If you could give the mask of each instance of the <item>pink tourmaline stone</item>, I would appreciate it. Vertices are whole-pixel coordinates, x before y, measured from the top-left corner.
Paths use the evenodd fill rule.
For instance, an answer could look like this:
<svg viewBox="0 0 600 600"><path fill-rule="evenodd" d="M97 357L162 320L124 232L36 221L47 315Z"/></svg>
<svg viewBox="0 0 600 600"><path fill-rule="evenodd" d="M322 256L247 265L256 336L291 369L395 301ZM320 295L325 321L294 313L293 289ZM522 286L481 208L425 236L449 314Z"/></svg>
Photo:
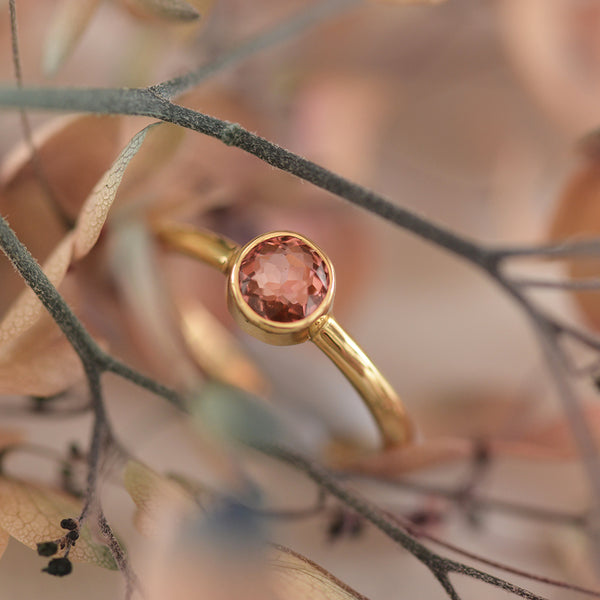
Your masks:
<svg viewBox="0 0 600 600"><path fill-rule="evenodd" d="M298 238L289 235L275 237L259 243L249 252L240 265L239 282L242 295L247 304L259 315L270 320L280 322L292 322L310 315L322 302L329 286L329 274L324 258Z"/></svg>

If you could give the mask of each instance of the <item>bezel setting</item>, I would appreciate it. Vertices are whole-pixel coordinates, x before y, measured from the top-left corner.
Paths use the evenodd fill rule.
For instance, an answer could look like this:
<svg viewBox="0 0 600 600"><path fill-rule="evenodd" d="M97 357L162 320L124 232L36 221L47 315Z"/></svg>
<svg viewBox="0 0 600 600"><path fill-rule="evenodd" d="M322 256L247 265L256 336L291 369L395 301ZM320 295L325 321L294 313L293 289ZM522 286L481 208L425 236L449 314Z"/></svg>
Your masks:
<svg viewBox="0 0 600 600"><path fill-rule="evenodd" d="M327 315L331 312L335 290L335 275L333 265L325 253L313 242L300 234L289 231L275 231L258 236L240 248L232 258L227 287L227 295L228 307L234 319L244 331L264 342L279 346L293 345L301 343L311 338L325 324ZM261 243L280 236L289 236L299 240L322 258L327 269L329 281L325 296L317 308L310 314L298 320L289 322L279 322L268 319L255 312L244 299L240 287L240 267L243 261L254 248Z"/></svg>

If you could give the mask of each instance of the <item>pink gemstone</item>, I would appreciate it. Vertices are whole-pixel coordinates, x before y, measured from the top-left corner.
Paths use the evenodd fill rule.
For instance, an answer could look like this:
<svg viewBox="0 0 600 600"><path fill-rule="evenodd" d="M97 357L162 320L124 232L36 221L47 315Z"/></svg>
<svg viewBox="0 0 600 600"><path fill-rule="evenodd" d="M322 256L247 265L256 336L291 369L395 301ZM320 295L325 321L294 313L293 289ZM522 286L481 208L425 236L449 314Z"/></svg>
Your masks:
<svg viewBox="0 0 600 600"><path fill-rule="evenodd" d="M247 304L259 315L272 321L283 322L292 322L303 318L314 312L324 299L329 285L329 274L324 258L301 240L291 235L274 237L259 243L248 253L240 265L239 282L242 295Z"/></svg>

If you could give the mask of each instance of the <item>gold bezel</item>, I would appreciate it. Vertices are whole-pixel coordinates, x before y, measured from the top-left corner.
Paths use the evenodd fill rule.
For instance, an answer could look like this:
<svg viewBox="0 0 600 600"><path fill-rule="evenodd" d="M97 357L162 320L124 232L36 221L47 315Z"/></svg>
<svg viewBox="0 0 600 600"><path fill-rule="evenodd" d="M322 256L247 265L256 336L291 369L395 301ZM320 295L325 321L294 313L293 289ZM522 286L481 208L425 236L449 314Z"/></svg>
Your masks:
<svg viewBox="0 0 600 600"><path fill-rule="evenodd" d="M258 236L246 244L233 256L227 286L227 299L228 307L234 319L244 331L262 341L273 345L282 346L299 344L309 339L319 328L315 323L327 315L331 311L335 290L335 275L332 263L320 247L302 235L291 231L275 231ZM329 276L329 287L323 300L317 309L307 317L293 322L275 322L260 316L243 299L239 284L239 272L241 263L251 250L259 243L278 236L291 236L299 239L322 257L326 265Z"/></svg>

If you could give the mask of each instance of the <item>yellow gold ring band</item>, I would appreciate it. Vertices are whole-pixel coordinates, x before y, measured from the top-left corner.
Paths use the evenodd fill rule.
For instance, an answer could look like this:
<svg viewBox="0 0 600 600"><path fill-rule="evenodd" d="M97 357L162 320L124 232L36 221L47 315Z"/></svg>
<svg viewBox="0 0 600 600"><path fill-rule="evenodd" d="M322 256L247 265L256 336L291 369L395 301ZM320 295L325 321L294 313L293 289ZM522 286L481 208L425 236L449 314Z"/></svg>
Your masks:
<svg viewBox="0 0 600 600"><path fill-rule="evenodd" d="M228 277L227 294L229 311L242 329L264 342L275 345L291 345L311 340L327 355L348 379L361 396L372 415L380 432L384 447L404 445L412 440L413 430L404 405L394 390L367 356L336 321L331 313L335 288L335 274L330 260L318 246L300 234L286 231L277 231L259 236L242 247L222 236L183 225L162 223L155 228L156 235L167 247L200 260L218 269ZM285 273L309 273L309 282L292 281L290 290L293 298L302 297L303 301L284 305L280 302L273 301L270 287L267 295L263 290L270 285L268 272L283 264ZM261 275L257 265L262 265Z"/></svg>

